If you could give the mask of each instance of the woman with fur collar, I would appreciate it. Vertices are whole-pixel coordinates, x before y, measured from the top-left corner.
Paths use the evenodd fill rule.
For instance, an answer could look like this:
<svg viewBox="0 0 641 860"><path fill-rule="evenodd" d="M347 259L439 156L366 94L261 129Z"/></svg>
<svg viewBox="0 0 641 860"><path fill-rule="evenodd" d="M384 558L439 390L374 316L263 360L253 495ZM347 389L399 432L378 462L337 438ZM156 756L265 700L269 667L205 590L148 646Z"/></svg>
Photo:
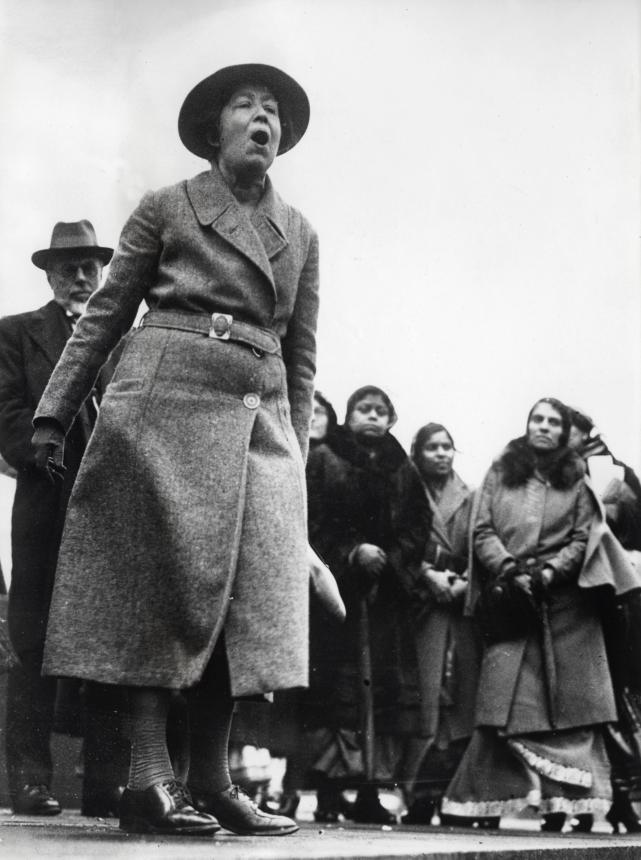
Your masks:
<svg viewBox="0 0 641 860"><path fill-rule="evenodd" d="M348 613L344 624L339 627L328 622L312 626L310 688L307 698L307 724L312 731L313 766L318 798L315 820L319 822L335 822L341 814L358 822L393 824L396 818L379 801L378 786L396 780L398 763L411 727L404 724L413 704L413 690L405 683L409 641L401 581L403 571L421 564L432 518L419 477L399 442L390 432L396 421L396 412L388 394L377 386L369 385L357 389L348 399L345 422L310 450L308 463L309 531L311 544L325 560L335 576ZM363 716L371 707L374 773L368 775L366 762L371 746L362 741ZM342 799L341 790L351 787L359 789L351 808ZM365 678L364 653L371 659L371 678ZM367 705L362 692L371 682L372 701Z"/></svg>
<svg viewBox="0 0 641 860"><path fill-rule="evenodd" d="M543 830L562 830L567 815L606 813L611 802L610 771L603 738L603 725L617 718L595 588L578 587L597 505L584 479L583 460L568 447L570 411L556 399L544 398L536 403L528 415L526 435L510 442L487 476L481 491L473 529L474 551L481 573L481 605L486 598L486 623L489 607L493 639L485 651L479 684L474 735L443 801L444 820L498 826L500 817L532 806L543 814ZM503 631L496 623L504 612Z"/></svg>

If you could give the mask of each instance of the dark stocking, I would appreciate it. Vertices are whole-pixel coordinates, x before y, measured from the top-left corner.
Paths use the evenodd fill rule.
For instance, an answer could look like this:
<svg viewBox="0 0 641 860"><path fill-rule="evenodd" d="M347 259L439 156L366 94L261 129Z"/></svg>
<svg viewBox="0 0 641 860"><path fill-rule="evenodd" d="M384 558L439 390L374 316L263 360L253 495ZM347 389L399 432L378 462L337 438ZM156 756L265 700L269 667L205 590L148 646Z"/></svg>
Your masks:
<svg viewBox="0 0 641 860"><path fill-rule="evenodd" d="M165 689L132 687L128 689L130 706L131 732L131 755L128 788L135 791L143 790L155 785L175 779L168 752L166 736L170 691Z"/></svg>

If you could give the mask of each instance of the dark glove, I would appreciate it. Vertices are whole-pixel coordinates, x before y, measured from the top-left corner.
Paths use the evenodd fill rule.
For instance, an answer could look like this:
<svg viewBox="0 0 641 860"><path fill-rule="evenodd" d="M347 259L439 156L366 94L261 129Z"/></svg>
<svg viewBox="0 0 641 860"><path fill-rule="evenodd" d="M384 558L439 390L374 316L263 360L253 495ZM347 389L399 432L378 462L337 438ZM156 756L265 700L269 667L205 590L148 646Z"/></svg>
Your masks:
<svg viewBox="0 0 641 860"><path fill-rule="evenodd" d="M53 419L40 419L32 438L31 443L35 450L35 463L37 468L46 474L47 479L53 483L57 480L62 480L66 469L64 465L64 447L65 433L57 422Z"/></svg>

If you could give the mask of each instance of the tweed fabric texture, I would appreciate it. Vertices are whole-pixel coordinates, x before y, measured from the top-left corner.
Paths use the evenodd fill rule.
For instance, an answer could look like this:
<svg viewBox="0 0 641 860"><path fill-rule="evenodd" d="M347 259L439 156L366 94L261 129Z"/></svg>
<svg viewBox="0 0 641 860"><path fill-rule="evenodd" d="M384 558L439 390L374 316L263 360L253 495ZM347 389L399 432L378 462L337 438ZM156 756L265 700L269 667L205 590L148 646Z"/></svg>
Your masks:
<svg viewBox="0 0 641 860"><path fill-rule="evenodd" d="M106 284L95 294L48 386L37 412L67 425L87 392L90 380L124 330L131 326L141 299L152 309L227 313L244 322L270 330L281 340L283 355L257 355L247 346L186 331L143 327L132 335L108 390L70 502L58 566L45 655L45 672L131 685L184 688L198 682L223 629L234 697L307 684L308 584L304 466L314 375L318 277L316 236L302 216L279 199L270 185L250 221L215 169L189 181L145 196L125 227Z"/></svg>

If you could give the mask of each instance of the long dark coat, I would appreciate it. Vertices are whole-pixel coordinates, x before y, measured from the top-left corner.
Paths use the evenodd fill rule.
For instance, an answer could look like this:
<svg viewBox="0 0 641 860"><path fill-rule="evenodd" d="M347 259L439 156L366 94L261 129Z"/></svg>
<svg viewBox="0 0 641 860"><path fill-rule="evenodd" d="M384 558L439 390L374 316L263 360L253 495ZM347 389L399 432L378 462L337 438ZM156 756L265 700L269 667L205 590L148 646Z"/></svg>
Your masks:
<svg viewBox="0 0 641 860"><path fill-rule="evenodd" d="M52 485L34 465L34 451L30 442L33 431L32 422L35 410L49 378L71 334L71 325L63 310L54 300L40 309L0 319L0 453L17 472L16 486L12 515L12 570L9 609L9 623L12 642L18 653L32 652L41 653L44 646L46 627L57 556L68 498L95 420L95 411L90 407L81 408L68 432L65 456L66 471L63 481ZM95 394L99 397L113 370L113 360L105 366L98 380Z"/></svg>
<svg viewBox="0 0 641 860"><path fill-rule="evenodd" d="M142 300L152 309L223 314L272 332L282 345L282 354L257 354L249 347L187 331L142 327L132 336L104 399L98 422L71 499L59 561L45 656L45 671L129 685L184 687L197 683L224 629L233 696L250 695L307 684L308 598L304 466L314 378L318 280L317 238L305 219L277 196L270 183L250 219L233 196L216 167L191 180L146 195L126 224L105 285L92 298L40 404L38 415L54 417L66 428L85 397L94 376L123 331L131 325Z"/></svg>
<svg viewBox="0 0 641 860"><path fill-rule="evenodd" d="M378 458L374 459L347 428L338 428L327 441L312 449L308 465L309 519L310 541L335 575L347 609L347 620L340 626L318 619L311 642L312 666L310 722L324 727L357 729L359 725L360 688L358 614L363 590L360 584L362 580L351 556L361 543L374 543L388 554L388 564L381 575L378 587L369 596L370 643L373 680L376 734L394 734L402 732L402 709L416 706L416 701L405 701L407 691L404 682L408 659L412 657L407 629L408 619L399 575L403 569L420 563L429 532L431 514L419 477L399 443L389 433L381 444Z"/></svg>
<svg viewBox="0 0 641 860"><path fill-rule="evenodd" d="M519 638L494 644L487 648L483 661L477 701L476 725L500 728L508 735L567 729L607 722L617 719L595 589L580 588L577 583L584 560L596 507L580 473L570 486L556 488L535 476L519 486L505 486L500 466L495 466L484 481L474 532L475 551L489 577L497 576L505 559L535 557L545 560L555 571L549 594L548 608L550 640L547 645L537 632L526 633Z"/></svg>
<svg viewBox="0 0 641 860"><path fill-rule="evenodd" d="M463 600L453 604L437 604L424 584L419 570L418 577L406 572L405 583L412 608L412 625L417 649L418 681L420 692L420 735L435 739L440 728L450 741L457 741L471 736L474 725L474 709L482 650L482 644L473 620L463 615ZM468 565L472 492L453 471L437 500L425 489L432 513L432 527L426 550L425 564L437 570L449 570L465 576Z"/></svg>

